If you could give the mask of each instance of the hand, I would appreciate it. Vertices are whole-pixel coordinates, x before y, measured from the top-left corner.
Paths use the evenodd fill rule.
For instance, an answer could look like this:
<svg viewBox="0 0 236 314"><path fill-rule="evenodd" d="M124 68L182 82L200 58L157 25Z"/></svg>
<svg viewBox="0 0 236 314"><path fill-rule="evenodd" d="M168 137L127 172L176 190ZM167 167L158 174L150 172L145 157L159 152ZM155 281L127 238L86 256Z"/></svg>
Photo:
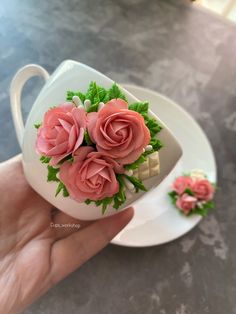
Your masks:
<svg viewBox="0 0 236 314"><path fill-rule="evenodd" d="M21 311L63 278L75 270L109 243L116 234L123 229L133 216L133 211L131 208L114 216L93 222L83 222L73 218L55 209L35 192L27 183L23 174L21 161L21 157L17 156L10 160L0 164L0 264L0 295L1 313L17 313ZM80 224L81 228L52 228L51 223L65 224L63 223Z"/></svg>

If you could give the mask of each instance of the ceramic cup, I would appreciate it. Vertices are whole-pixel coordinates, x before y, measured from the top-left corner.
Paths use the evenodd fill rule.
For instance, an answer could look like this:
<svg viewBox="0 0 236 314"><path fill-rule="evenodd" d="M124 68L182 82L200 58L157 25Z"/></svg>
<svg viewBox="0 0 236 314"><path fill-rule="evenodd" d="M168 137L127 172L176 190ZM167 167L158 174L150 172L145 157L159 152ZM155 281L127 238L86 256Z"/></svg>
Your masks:
<svg viewBox="0 0 236 314"><path fill-rule="evenodd" d="M136 202L142 197L143 192L137 193L130 199L117 211L111 205L103 215L101 208L91 204L79 203L68 197L66 198L59 195L55 198L56 182L47 182L47 167L39 161L39 156L35 150L35 146L37 131L34 127L34 124L42 121L45 113L51 106L60 104L64 101L67 90L79 90L83 92L87 90L88 86L91 81L96 81L97 84L106 88L110 88L113 83L111 79L96 70L81 63L70 60L63 61L51 76L45 69L38 65L31 64L24 67L18 71L12 81L10 90L11 106L12 113L16 134L22 151L23 159L23 167L26 178L33 189L54 206L72 216L79 219L86 220L92 220L102 218L116 213ZM172 170L182 154L181 147L167 126L155 115L149 110L149 115L154 117L163 127L159 137L165 146L160 150L160 167L161 171L159 175L148 179L144 182L149 191L158 186L161 182ZM45 84L34 103L25 125L23 123L21 108L21 95L22 89L27 80L34 76L42 76L45 80ZM120 86L121 89L125 94L129 103L138 101L138 99Z"/></svg>

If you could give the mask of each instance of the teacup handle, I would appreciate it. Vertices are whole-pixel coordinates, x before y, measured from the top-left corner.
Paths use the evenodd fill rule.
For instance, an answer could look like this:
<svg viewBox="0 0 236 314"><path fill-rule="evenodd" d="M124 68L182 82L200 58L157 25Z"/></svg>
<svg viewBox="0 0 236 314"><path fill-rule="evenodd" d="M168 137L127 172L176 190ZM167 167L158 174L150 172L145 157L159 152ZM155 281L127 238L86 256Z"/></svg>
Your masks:
<svg viewBox="0 0 236 314"><path fill-rule="evenodd" d="M17 137L20 147L22 147L24 131L24 125L22 116L21 105L21 96L22 90L25 84L30 78L35 76L39 76L43 77L46 81L49 77L50 76L48 72L42 67L38 65L34 64L29 64L20 69L15 75L11 83L10 90L10 98L13 121Z"/></svg>

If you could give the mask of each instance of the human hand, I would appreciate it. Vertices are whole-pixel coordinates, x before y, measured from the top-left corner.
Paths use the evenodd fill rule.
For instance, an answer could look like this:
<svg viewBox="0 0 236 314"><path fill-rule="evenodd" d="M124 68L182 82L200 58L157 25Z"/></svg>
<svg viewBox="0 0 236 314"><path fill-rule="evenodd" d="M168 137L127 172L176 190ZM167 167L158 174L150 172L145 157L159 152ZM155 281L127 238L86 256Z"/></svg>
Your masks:
<svg viewBox="0 0 236 314"><path fill-rule="evenodd" d="M50 288L76 269L107 245L116 234L123 229L133 216L133 209L130 208L114 216L93 222L83 222L73 218L60 211L53 209L53 207L36 193L27 183L22 170L21 156L17 156L12 159L0 164L0 264L0 295L1 313L19 313ZM81 228L52 228L51 223L58 224L80 224Z"/></svg>

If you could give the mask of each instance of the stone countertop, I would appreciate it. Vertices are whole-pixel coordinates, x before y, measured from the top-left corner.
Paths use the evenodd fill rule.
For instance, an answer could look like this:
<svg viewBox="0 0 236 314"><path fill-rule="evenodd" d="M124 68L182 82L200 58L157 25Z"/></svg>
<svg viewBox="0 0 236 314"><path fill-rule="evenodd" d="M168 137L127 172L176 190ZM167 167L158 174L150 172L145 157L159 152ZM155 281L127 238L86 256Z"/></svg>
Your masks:
<svg viewBox="0 0 236 314"><path fill-rule="evenodd" d="M90 0L38 1L36 5L34 0L16 1L1 0L0 12L0 160L2 161L14 155L20 151L16 140L9 108L9 84L16 70L28 63L36 63L42 65L51 73L64 58L78 60L98 69L117 81L135 84L151 88L170 97L191 113L201 125L212 143L215 152L218 168L219 188L216 199L217 206L213 213L188 234L172 243L155 247L139 249L126 248L110 245L81 268L51 290L27 310L25 314L53 313L108 314L128 313L154 314L199 314L210 313L215 314L236 313L236 249L235 245L236 215L235 197L236 185L236 140L236 61L235 57L236 45L236 26L210 13L193 7L184 0L103 0L94 1ZM27 83L23 97L25 117L43 82L36 78Z"/></svg>

